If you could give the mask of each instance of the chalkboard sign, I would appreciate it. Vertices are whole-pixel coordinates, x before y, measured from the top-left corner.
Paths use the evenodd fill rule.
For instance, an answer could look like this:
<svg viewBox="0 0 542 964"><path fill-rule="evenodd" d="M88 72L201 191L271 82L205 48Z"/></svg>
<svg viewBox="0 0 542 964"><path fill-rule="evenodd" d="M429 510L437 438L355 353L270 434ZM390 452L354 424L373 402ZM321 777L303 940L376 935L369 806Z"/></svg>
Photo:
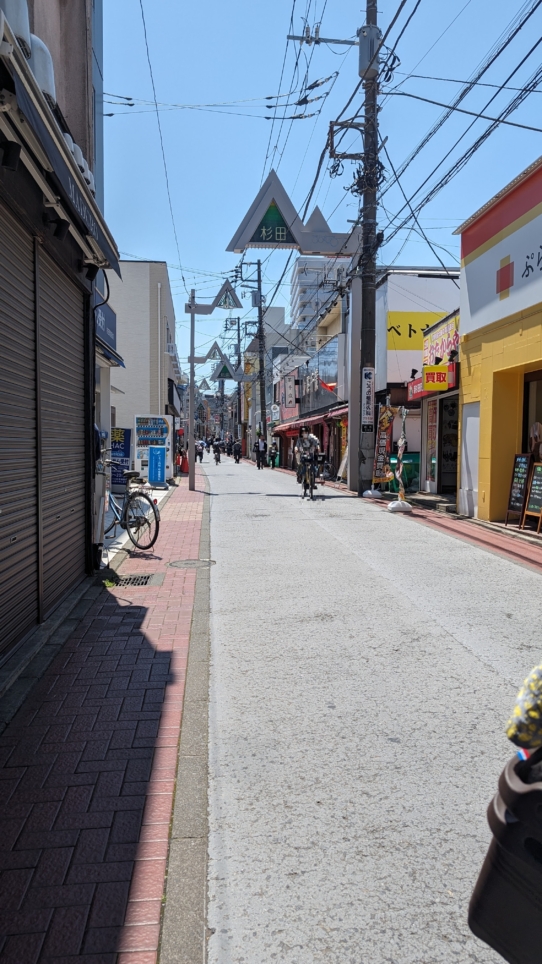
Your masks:
<svg viewBox="0 0 542 964"><path fill-rule="evenodd" d="M518 514L522 517L523 515L530 476L532 457L530 454L516 454L514 458L514 463L508 504L505 523L507 526L509 513L514 513Z"/></svg>
<svg viewBox="0 0 542 964"><path fill-rule="evenodd" d="M523 529L526 516L536 516L539 520L537 530L539 533L542 520L542 463L534 463L524 516Z"/></svg>

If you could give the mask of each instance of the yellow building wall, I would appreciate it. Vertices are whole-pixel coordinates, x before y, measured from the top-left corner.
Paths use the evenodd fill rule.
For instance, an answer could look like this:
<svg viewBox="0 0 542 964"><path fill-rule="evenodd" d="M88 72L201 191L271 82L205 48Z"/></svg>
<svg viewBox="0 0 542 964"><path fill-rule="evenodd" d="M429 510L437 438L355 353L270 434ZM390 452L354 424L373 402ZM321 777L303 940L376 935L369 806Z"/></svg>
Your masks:
<svg viewBox="0 0 542 964"><path fill-rule="evenodd" d="M461 373L460 388L460 428L462 423L462 405L471 402L480 402L480 424L478 502L478 518L489 521L500 521L505 518L510 486L514 455L522 451L524 373L542 369L542 303L531 308L462 337L460 348ZM461 468L459 464L459 486Z"/></svg>

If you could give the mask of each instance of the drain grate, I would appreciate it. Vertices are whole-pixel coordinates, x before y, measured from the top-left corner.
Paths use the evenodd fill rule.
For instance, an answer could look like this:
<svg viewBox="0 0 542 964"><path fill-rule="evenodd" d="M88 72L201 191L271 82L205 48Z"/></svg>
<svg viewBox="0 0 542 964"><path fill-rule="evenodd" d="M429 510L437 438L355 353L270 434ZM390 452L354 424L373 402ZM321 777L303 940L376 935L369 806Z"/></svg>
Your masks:
<svg viewBox="0 0 542 964"><path fill-rule="evenodd" d="M170 567L182 569L184 568L189 569L208 568L216 563L214 560L206 559L189 559L183 560L174 561L169 563Z"/></svg>
<svg viewBox="0 0 542 964"><path fill-rule="evenodd" d="M133 586L147 586L153 577L150 575L132 575L130 576L121 576L118 581L117 585L120 587Z"/></svg>

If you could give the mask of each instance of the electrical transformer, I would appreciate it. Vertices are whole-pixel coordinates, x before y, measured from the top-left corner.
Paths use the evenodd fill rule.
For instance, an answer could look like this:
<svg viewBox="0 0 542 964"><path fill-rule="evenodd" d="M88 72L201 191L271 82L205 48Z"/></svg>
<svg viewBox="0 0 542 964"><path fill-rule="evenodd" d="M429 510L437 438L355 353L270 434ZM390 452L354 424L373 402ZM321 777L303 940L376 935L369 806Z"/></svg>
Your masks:
<svg viewBox="0 0 542 964"><path fill-rule="evenodd" d="M379 56L374 57L382 37L380 29L374 25L365 25L358 30L359 48L359 76L365 80L373 79L377 76L379 67Z"/></svg>

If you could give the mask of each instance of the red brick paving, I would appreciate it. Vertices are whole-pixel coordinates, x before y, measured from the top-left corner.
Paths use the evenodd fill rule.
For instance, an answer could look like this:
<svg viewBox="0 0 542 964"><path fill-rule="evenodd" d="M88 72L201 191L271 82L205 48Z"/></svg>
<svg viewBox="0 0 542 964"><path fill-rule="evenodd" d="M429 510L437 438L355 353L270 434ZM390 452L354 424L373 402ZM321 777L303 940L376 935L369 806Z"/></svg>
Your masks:
<svg viewBox="0 0 542 964"><path fill-rule="evenodd" d="M168 568L171 561L198 557L204 491L189 493L187 481L183 479L162 510L162 524L154 553L135 553L122 565L122 574L165 572L162 587L117 588L103 592L0 738L0 782L3 806L0 815L0 958L3 964L73 964L156 964L183 700L196 571Z"/></svg>

